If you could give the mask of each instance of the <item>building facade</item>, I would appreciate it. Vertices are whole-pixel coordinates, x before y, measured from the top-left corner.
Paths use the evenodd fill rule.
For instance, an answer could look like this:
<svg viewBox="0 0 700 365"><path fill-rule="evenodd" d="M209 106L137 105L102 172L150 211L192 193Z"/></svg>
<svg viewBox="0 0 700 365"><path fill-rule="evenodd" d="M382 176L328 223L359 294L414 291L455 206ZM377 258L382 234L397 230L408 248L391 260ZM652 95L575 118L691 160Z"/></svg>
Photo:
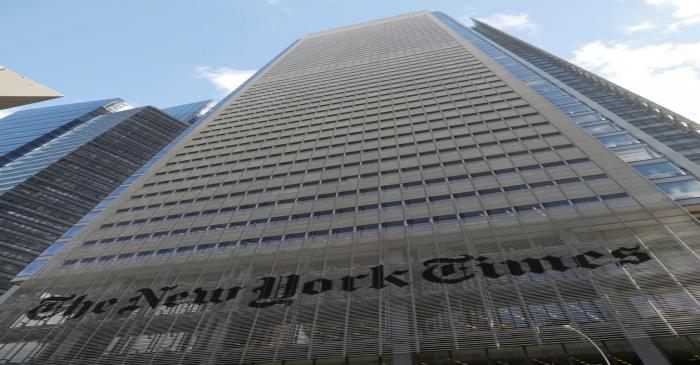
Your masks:
<svg viewBox="0 0 700 365"><path fill-rule="evenodd" d="M218 105L178 143L78 233L50 261L0 306L0 359L13 363L74 364L478 364L576 364L595 363L636 364L692 363L699 355L700 310L697 278L700 271L698 223L673 191L693 192L692 188L669 190L636 166L645 152L658 162L672 162L685 180L694 181L693 165L682 165L671 147L620 122L614 113L568 92L475 29L466 28L441 13L420 12L307 35L296 42ZM591 127L606 124L619 129L626 137L603 138ZM647 148L621 152L624 145ZM595 339L603 355L586 338Z"/></svg>
<svg viewBox="0 0 700 365"><path fill-rule="evenodd" d="M697 216L700 209L700 186L697 182L700 170L697 164L700 160L700 125L680 115L555 56L517 39L475 19L474 30L484 37L478 44L492 52L497 52L519 64L528 68L530 73L527 77L541 76L556 86L551 90L535 90L565 112L574 104L583 104L587 107L598 112L600 117L598 121L578 121L582 126L624 160L631 163L640 173L651 180L669 196Z"/></svg>
<svg viewBox="0 0 700 365"><path fill-rule="evenodd" d="M11 287L10 281L34 259L65 233L87 213L186 128L187 124L153 107L144 107L100 115L83 122L57 137L33 149L0 168L0 244L2 248L0 256L0 294ZM11 125L19 128L27 125L15 124L16 119L10 116ZM69 105L50 109L77 110ZM57 119L74 121L73 116L64 119L65 113ZM28 149L25 145L14 150ZM103 102L81 104L99 105ZM33 114L28 111L17 114Z"/></svg>
<svg viewBox="0 0 700 365"><path fill-rule="evenodd" d="M74 236L96 216L122 193L145 172L163 156L168 152L195 127L203 120L203 116L209 106L210 100L185 104L162 109L160 110L188 125L187 129L183 131L174 139L164 147L157 152L152 158L133 173L125 180L105 198L96 205L90 212L86 214L74 225L67 230L53 243L47 248L33 261L24 267L11 281L13 284L18 285L28 279L42 267L46 262L63 248L70 238Z"/></svg>
<svg viewBox="0 0 700 365"><path fill-rule="evenodd" d="M128 109L129 105L120 98L108 99L63 105L31 109L16 112L0 120L0 167L5 165L44 144L97 116Z"/></svg>
<svg viewBox="0 0 700 365"><path fill-rule="evenodd" d="M59 93L33 81L12 71L5 67L0 66L0 110L28 104L63 97Z"/></svg>

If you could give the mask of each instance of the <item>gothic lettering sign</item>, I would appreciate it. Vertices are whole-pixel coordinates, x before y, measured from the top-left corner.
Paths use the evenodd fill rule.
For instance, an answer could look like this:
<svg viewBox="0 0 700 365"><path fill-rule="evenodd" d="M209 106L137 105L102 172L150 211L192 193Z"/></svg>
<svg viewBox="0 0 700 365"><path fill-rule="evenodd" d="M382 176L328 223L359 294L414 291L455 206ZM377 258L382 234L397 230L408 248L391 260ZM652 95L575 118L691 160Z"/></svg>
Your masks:
<svg viewBox="0 0 700 365"><path fill-rule="evenodd" d="M155 309L160 306L171 308L184 303L200 305L210 304L214 305L231 301L237 298L242 291L250 290L255 297L246 305L252 308L266 308L278 305L291 305L299 295L313 296L336 290L351 292L361 288L379 290L392 286L399 288L410 286L406 269L389 271L383 264L368 268L368 272L337 278L316 278L302 283L299 274L291 274L279 277L270 276L258 278L252 287L238 286L210 289L198 288L186 291L179 291L176 285L155 288L143 288L136 290L135 295L120 302L117 297L98 301L88 299L88 294L80 295L53 296L42 299L39 304L25 315L31 320L43 320L56 316L61 316L68 320L79 318L89 313L100 315L111 312L121 315L127 315L142 308ZM494 279L507 275L520 276L527 274L542 274L550 270L562 272L576 268L592 270L608 265L637 265L652 259L637 246L632 248L621 247L611 252L610 256L594 251L590 251L571 257L560 257L549 255L538 258L527 258L517 261L513 260L499 261L483 256L462 255L457 257L432 258L422 261L422 273L419 279L431 283L451 285L474 279L479 276Z"/></svg>

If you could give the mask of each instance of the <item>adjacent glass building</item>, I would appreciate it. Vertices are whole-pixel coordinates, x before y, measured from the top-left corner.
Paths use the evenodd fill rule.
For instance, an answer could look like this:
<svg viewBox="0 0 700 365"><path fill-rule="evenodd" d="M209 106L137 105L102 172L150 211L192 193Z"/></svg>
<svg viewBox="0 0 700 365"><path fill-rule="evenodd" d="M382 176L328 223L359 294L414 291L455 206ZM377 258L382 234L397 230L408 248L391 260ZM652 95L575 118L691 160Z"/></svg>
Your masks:
<svg viewBox="0 0 700 365"><path fill-rule="evenodd" d="M17 158L79 125L97 116L127 109L131 107L120 98L109 99L25 110L16 112L0 120L0 166L3 166Z"/></svg>
<svg viewBox="0 0 700 365"><path fill-rule="evenodd" d="M17 112L0 121L10 136L14 136L16 143L7 149L13 160L0 168L0 294L13 285L9 282L39 254L44 257L56 251L57 245L46 248L63 235L75 232L71 227L186 128L189 124L152 107L115 111L128 107L119 99L82 103ZM41 263L30 264L24 272L36 270ZM181 115L189 121L195 113L189 112ZM20 157L18 151L24 152Z"/></svg>
<svg viewBox="0 0 700 365"><path fill-rule="evenodd" d="M0 306L0 359L10 363L75 364L477 364L603 364L676 364L693 363L700 356L699 225L690 211L697 174L686 154L597 102L559 79L564 78L515 54L478 28L466 28L441 13L419 12L307 35L299 40L198 121L184 137L66 242L64 247Z"/></svg>
<svg viewBox="0 0 700 365"><path fill-rule="evenodd" d="M474 29L482 39L476 40L477 34L467 35L485 52L490 54L520 78L532 85L538 93L566 113L571 113L573 109L586 107L588 111L572 118L624 160L632 164L641 174L650 179L664 192L698 217L700 213L700 184L697 180L700 175L700 136L699 125L680 115L555 56L517 39L475 19ZM535 78L547 81L545 85L534 85Z"/></svg>
<svg viewBox="0 0 700 365"><path fill-rule="evenodd" d="M188 124L193 124L200 118L202 114L208 110L207 108L211 106L212 100L203 100L205 101L200 101L171 107L162 109L161 110L174 117Z"/></svg>
<svg viewBox="0 0 700 365"><path fill-rule="evenodd" d="M186 129L157 153L152 158L133 173L88 213L83 216L76 224L67 230L52 244L38 256L35 260L30 263L11 280L13 284L18 285L22 282L28 279L35 273L54 255L76 234L106 207L113 201L155 163L172 148L203 120L203 116L212 101L209 100L161 109L165 113L189 125ZM65 145L62 141L55 144L59 146Z"/></svg>

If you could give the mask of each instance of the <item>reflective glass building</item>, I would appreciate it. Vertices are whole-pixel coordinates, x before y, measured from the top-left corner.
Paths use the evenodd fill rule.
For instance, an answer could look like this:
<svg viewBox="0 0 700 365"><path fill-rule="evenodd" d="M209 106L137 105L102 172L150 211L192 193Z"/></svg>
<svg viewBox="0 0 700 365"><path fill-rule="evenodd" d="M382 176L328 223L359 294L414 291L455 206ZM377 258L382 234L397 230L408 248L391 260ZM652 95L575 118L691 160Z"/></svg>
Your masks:
<svg viewBox="0 0 700 365"><path fill-rule="evenodd" d="M478 29L464 27L441 13L418 12L303 36L196 123L184 137L66 243L64 247L0 306L0 359L17 363L68 364L465 364L603 364L605 359L614 364L692 364L699 356L700 312L698 285L700 232L696 218L683 206L693 195L696 174L687 157L604 106L498 44ZM690 187L666 188L679 180Z"/></svg>
<svg viewBox="0 0 700 365"><path fill-rule="evenodd" d="M192 103L161 109L165 113L189 125L188 128L183 131L174 139L164 147L123 182L119 187L115 189L89 212L82 217L75 225L71 227L33 261L29 264L12 279L12 283L17 285L28 279L35 273L54 255L66 244L66 242L76 234L106 207L110 204L146 171L173 147L193 129L199 122L203 121L203 115L212 101L210 100ZM64 143L56 143L60 146Z"/></svg>
<svg viewBox="0 0 700 365"><path fill-rule="evenodd" d="M96 116L126 109L130 107L122 100L117 98L101 100L25 110L16 112L0 120L0 166L3 166L39 146L49 141Z"/></svg>
<svg viewBox="0 0 700 365"><path fill-rule="evenodd" d="M170 115L188 124L194 123L202 114L202 113L207 111L207 107L213 102L210 100L205 100L203 101L195 102L162 109L161 110Z"/></svg>
<svg viewBox="0 0 700 365"><path fill-rule="evenodd" d="M33 148L0 168L0 287L0 293L11 287L10 280L53 242L66 232L113 190L121 184L188 126L185 123L152 107L138 108L110 113L101 102L45 108L53 110L52 114L45 114L34 111L17 112L23 115L43 115L44 124L36 124L44 128L68 125L60 123L70 119L72 124L77 120L90 118L47 142ZM10 116L5 121L7 129L24 127L23 120ZM55 132L56 128L34 140L29 145ZM96 110L108 113L93 117ZM58 110L67 110L71 113L54 113ZM31 148L26 144L14 150ZM49 116L55 116L59 121L52 120ZM36 264L28 269L35 269Z"/></svg>

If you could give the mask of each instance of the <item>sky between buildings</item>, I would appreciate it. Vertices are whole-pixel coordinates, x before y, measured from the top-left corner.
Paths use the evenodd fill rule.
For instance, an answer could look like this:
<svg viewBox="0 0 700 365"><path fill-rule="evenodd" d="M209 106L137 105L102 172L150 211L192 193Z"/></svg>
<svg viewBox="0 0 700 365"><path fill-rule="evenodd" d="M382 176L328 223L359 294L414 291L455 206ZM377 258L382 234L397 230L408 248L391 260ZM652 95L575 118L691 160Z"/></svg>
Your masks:
<svg viewBox="0 0 700 365"><path fill-rule="evenodd" d="M307 33L418 10L441 11L468 24L471 17L479 18L526 41L590 70L700 123L700 0L446 0L442 1L394 0L258 0L232 1L138 0L100 1L88 0L3 0L0 12L0 64L64 94L64 98L23 107L28 108L115 97L120 97L135 105L152 105L164 107L205 99L220 99L295 40Z"/></svg>

